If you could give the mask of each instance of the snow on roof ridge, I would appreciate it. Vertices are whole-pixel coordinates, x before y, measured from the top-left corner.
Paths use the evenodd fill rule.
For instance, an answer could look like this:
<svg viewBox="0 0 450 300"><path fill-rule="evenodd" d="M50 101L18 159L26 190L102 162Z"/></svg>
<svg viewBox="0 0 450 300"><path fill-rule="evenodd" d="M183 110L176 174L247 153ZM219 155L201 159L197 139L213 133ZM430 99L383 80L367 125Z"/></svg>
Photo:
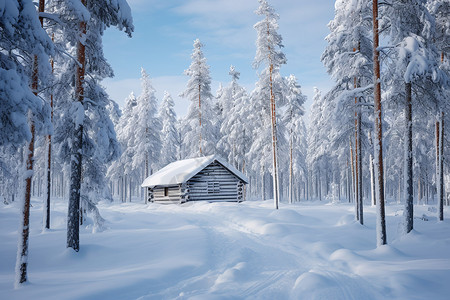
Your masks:
<svg viewBox="0 0 450 300"><path fill-rule="evenodd" d="M141 186L142 187L153 187L159 185L165 186L181 184L184 183L190 179L211 163L217 161L236 176L247 183L248 183L248 178L238 170L229 164L222 158L216 155L208 155L210 156L199 157L176 161L171 163L145 179Z"/></svg>

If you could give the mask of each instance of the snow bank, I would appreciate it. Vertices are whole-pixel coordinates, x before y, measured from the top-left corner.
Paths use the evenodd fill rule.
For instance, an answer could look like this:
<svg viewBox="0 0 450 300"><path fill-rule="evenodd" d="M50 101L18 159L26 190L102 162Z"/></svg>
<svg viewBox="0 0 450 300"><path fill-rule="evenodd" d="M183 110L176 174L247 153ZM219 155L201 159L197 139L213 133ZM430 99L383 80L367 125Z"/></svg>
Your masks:
<svg viewBox="0 0 450 300"><path fill-rule="evenodd" d="M415 230L403 237L397 236L397 227L402 218L397 212L403 206L387 205L386 210L389 244L376 249L375 234L375 209L367 205L365 213L366 226L353 221L353 206L346 204L323 205L315 203L284 205L277 211L273 210L271 201L249 201L242 203L187 203L182 205L136 204L99 204L100 211L107 221L107 230L92 235L93 220L88 220L81 229L81 248L78 254L65 248L67 202L59 200L52 203L51 230L41 232L42 201L32 200L29 258L29 284L17 290L13 287L19 209L17 204L8 205L0 204L0 291L1 299L269 299L448 299L450 287L446 282L450 275L450 214L446 211L446 221L438 223L434 213L430 213L427 206L416 206Z"/></svg>

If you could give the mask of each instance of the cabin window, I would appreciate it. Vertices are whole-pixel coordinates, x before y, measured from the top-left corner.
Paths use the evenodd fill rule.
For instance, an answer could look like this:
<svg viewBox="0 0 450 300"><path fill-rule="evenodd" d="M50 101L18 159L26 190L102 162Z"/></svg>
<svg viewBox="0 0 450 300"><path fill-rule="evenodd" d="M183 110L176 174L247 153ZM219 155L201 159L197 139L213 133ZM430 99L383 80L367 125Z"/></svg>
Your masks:
<svg viewBox="0 0 450 300"><path fill-rule="evenodd" d="M168 197L169 193L169 188L168 187L164 187L164 197Z"/></svg>
<svg viewBox="0 0 450 300"><path fill-rule="evenodd" d="M208 181L207 193L210 194L216 194L220 193L220 183L218 182L214 182Z"/></svg>

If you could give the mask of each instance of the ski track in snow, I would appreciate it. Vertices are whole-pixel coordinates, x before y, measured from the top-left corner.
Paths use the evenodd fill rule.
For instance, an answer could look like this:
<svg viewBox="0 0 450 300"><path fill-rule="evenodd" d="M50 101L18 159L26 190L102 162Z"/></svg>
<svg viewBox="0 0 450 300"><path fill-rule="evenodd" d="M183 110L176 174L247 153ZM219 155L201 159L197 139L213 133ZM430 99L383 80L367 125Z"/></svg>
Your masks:
<svg viewBox="0 0 450 300"><path fill-rule="evenodd" d="M375 248L375 207L365 207L366 225L362 226L353 220L354 207L350 204L305 203L292 205L282 204L280 210L274 210L271 201L249 201L242 203L188 203L181 205L168 205L131 203L121 204L99 204L100 212L107 221L107 229L99 233L92 234L92 220L88 219L80 230L81 250L77 254L65 248L66 202L58 200L52 204L52 229L42 233L41 201L33 199L31 220L29 271L29 284L17 290L13 290L15 255L17 240L18 207L0 205L0 257L0 299L278 299L447 299L450 289L445 281L450 275L450 222L437 222L433 213L429 213L426 206L416 206L415 231L401 238L397 233L401 219L402 206L393 204L387 206L388 245ZM428 222L419 218L427 214Z"/></svg>

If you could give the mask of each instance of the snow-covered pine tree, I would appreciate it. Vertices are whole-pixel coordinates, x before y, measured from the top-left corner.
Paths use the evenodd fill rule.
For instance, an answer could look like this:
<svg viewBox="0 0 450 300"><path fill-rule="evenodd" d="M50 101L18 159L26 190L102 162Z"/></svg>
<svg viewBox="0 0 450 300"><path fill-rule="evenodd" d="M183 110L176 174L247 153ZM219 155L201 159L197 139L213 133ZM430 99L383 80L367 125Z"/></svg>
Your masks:
<svg viewBox="0 0 450 300"><path fill-rule="evenodd" d="M111 120L115 128L116 134L117 132L117 127L119 123L120 119L122 115L122 112L119 106L114 100L110 100L107 106L106 107L107 110Z"/></svg>
<svg viewBox="0 0 450 300"><path fill-rule="evenodd" d="M237 168L245 172L245 159L251 143L251 126L248 120L251 114L248 95L246 91L238 82L240 73L231 65L229 74L232 78L231 84L223 89L222 96L219 100L225 113L220 130L222 137L218 145L227 156L228 161Z"/></svg>
<svg viewBox="0 0 450 300"><path fill-rule="evenodd" d="M229 73L232 79L229 85L221 88L220 95L218 98L219 107L222 112L222 117L220 129L220 133L221 137L218 144L218 152L223 153L230 163L239 169L239 165L238 161L242 163L245 153L237 153L236 149L241 147L236 140L242 138L235 135L241 135L242 131L246 130L245 126L245 117L241 120L241 110L245 108L238 102L243 101L242 97L247 96L245 89L237 83L241 74L237 71L236 71L234 66L231 66ZM235 107L238 106L239 110ZM249 131L247 127L247 132Z"/></svg>
<svg viewBox="0 0 450 300"><path fill-rule="evenodd" d="M174 109L174 102L169 92L165 91L161 106L159 112L159 118L162 124L161 137L161 152L159 162L159 167L161 168L177 160L178 156L177 142L178 138L177 121L176 113Z"/></svg>
<svg viewBox="0 0 450 300"><path fill-rule="evenodd" d="M183 137L184 151L184 157L191 157L207 155L215 153L217 131L212 122L214 118L214 111L212 103L211 84L211 79L208 66L202 50L203 45L198 38L193 43L194 48L191 56L192 62L188 69L183 73L190 77L185 90L179 95L189 100L190 104L188 111L183 123L184 131Z"/></svg>
<svg viewBox="0 0 450 300"><path fill-rule="evenodd" d="M433 37L433 41L440 53L440 67L448 75L450 72L450 61L449 57L450 49L450 22L448 22L448 17L450 13L450 0L429 0L427 6L430 12L435 19L435 29ZM444 147L442 143L442 147L436 146L436 173L437 179L436 181L438 193L439 209L439 216L440 220L443 220L444 189L444 157L446 154L444 150L449 147ZM450 92L446 85L442 86L443 92L442 98L439 100L441 113L437 115L436 128L440 128L444 127L441 132L437 132L437 140L439 135L442 135L441 141L445 139L445 129L449 127L440 125L445 123L448 124L450 119L448 113L444 113L450 111L450 105L448 100L450 97ZM442 148L442 156L440 153L440 148Z"/></svg>
<svg viewBox="0 0 450 300"><path fill-rule="evenodd" d="M375 185L377 210L376 235L377 246L385 245L387 243L385 219L385 203L384 199L385 195L384 186L384 169L383 165L382 118L381 93L381 72L379 54L379 13L378 15L379 7L378 0L373 0L372 18L373 32L373 47L374 93L374 131L375 135L374 140L374 166L376 175L375 178Z"/></svg>
<svg viewBox="0 0 450 300"><path fill-rule="evenodd" d="M448 80L446 75L439 67L438 63L440 55L432 42L435 21L426 8L426 0L404 0L396 2L391 6L385 8L384 14L390 15L385 22L389 27L388 33L392 49L389 54L391 59L389 66L390 71L385 77L387 84L390 100L405 103L404 160L404 187L405 209L404 232L409 233L413 228L413 203L414 197L413 178L413 99L416 113L422 113L419 106L426 104L422 112L429 111L430 105L436 107L439 113L439 100L442 94L441 88Z"/></svg>
<svg viewBox="0 0 450 300"><path fill-rule="evenodd" d="M325 166L327 159L328 136L326 126L325 103L323 98L319 89L315 87L314 92L313 103L311 107L310 119L307 142L308 145L307 150L307 162L309 173L310 195L317 199L322 200L322 178L321 173L326 172Z"/></svg>
<svg viewBox="0 0 450 300"><path fill-rule="evenodd" d="M224 87L222 83L219 83L219 86L216 92L215 101L213 108L215 115L215 120L213 120L213 125L217 130L217 137L218 144L216 148L216 154L222 157L226 158L228 155L228 149L230 149L230 146L226 144L229 140L223 139L223 135L221 131L221 127L225 119L228 112L225 109L226 106L229 105L230 97L229 93L227 92L227 88Z"/></svg>
<svg viewBox="0 0 450 300"><path fill-rule="evenodd" d="M304 177L306 174L306 168L305 164L306 160L306 145L301 143L306 138L302 135L305 134L303 118L304 112L303 104L305 103L307 97L302 94L300 85L299 85L295 76L291 74L286 80L288 89L286 92L286 108L282 119L287 130L289 145L289 203L294 203L294 179L296 182L296 186L300 186L300 176Z"/></svg>
<svg viewBox="0 0 450 300"><path fill-rule="evenodd" d="M128 178L136 177L136 173L133 167L131 158L135 155L135 128L136 120L135 108L137 105L137 99L132 91L125 101L125 107L116 127L117 137L121 146L122 152L120 157L112 162L108 169L107 175L110 180L116 181L119 191L121 202L126 202L126 198L127 196L125 192Z"/></svg>
<svg viewBox="0 0 450 300"><path fill-rule="evenodd" d="M134 127L135 136L134 153L132 157L132 162L133 170L137 171L139 175L135 180L141 182L152 173L152 169L157 167L161 149L161 141L160 137L161 127L161 122L157 115L157 100L155 95L155 91L151 84L150 79L146 72L142 67L141 72L142 91L137 100L137 104L134 111L136 117Z"/></svg>
<svg viewBox="0 0 450 300"><path fill-rule="evenodd" d="M5 3L0 10L0 21L1 35L0 46L2 50L0 54L0 97L2 101L0 112L1 127L0 140L1 153L9 158L13 156L18 147L22 147L28 141L28 148L24 154L27 158L26 171L21 171L26 184L21 215L22 214L16 264L16 287L27 281L28 239L29 233L29 215L34 154L34 145L36 133L48 128L50 121L50 111L45 103L37 97L42 84L48 76L50 67L48 61L49 56L53 50L53 45L42 27L42 17L40 22L37 11L32 1L27 0L19 1L12 0ZM4 176L12 170L8 170L8 163L3 162L4 157L0 157L0 171ZM39 10L43 12L45 2L41 0L39 4Z"/></svg>
<svg viewBox="0 0 450 300"><path fill-rule="evenodd" d="M102 0L98 1L76 0L65 1L59 0L50 0L50 12L56 15L58 21L51 25L51 29L55 34L55 42L59 45L61 54L67 53L73 58L68 60L66 56L57 58L54 64L59 65L60 71L55 88L55 106L59 107L58 116L55 115L55 138L58 142L59 155L71 164L70 187L68 216L67 247L79 251L79 228L80 198L83 193L82 199L86 207L94 209L94 203L100 198L104 198L106 182L104 178L106 165L120 153L113 126L106 109L109 102L108 96L99 84L102 79L113 76L113 71L103 56L102 45L102 35L107 27L114 26L125 31L130 37L133 30L131 11L126 0ZM77 70L75 78L73 80L73 70ZM72 103L66 99L73 99ZM99 215L94 212L94 216Z"/></svg>
<svg viewBox="0 0 450 300"><path fill-rule="evenodd" d="M334 144L339 147L346 146L349 136L354 136L355 164L355 194L356 218L363 225L363 209L362 180L363 176L362 155L362 111L361 104L368 101L370 96L369 90L372 86L372 43L370 39L371 27L370 17L371 13L371 1L367 0L337 0L335 4L335 17L328 25L331 32L326 38L328 44L322 56L322 61L327 68L328 72L336 82L336 86L332 90L336 95L327 98L335 102L334 106L340 108L335 111L338 115L333 119L340 123L335 126ZM354 129L350 131L352 122Z"/></svg>
<svg viewBox="0 0 450 300"><path fill-rule="evenodd" d="M270 127L270 137L272 163L273 195L275 208L278 209L279 201L279 190L278 159L277 155L278 147L277 139L279 136L277 133L277 115L276 104L283 100L282 90L283 80L279 73L281 65L286 63L286 58L281 49L283 47L281 35L277 32L279 15L275 11L273 7L269 5L266 0L259 0L260 7L254 12L258 15L264 18L253 26L257 32L256 49L256 54L253 64L254 68L259 68L262 64L265 67L259 75L259 80L254 91L252 93L252 105L257 109L254 114L259 114L259 118L258 123L254 123L255 128L259 128L266 134L261 136L267 137L267 132L263 129ZM256 145L252 145L253 150L264 148L267 142L255 138ZM260 151L258 154L261 161L264 161L267 153ZM270 111L267 111L267 102L270 102Z"/></svg>

